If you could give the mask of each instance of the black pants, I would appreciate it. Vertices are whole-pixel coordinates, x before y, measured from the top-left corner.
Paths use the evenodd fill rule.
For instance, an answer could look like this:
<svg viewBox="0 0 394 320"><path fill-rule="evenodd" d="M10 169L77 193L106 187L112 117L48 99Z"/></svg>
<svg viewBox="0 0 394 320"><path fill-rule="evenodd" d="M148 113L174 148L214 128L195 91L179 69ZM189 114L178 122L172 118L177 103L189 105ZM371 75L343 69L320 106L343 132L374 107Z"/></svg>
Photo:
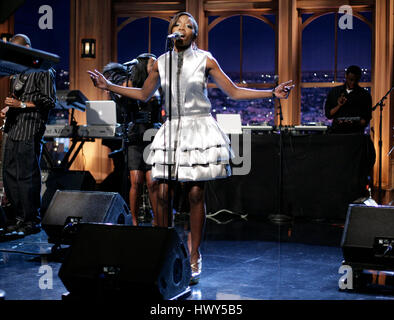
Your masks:
<svg viewBox="0 0 394 320"><path fill-rule="evenodd" d="M41 187L41 174L39 165L41 153L41 135L30 138L28 141L16 141L7 137L4 149L3 172L3 180L5 193L15 214L15 219L27 223L40 223Z"/></svg>

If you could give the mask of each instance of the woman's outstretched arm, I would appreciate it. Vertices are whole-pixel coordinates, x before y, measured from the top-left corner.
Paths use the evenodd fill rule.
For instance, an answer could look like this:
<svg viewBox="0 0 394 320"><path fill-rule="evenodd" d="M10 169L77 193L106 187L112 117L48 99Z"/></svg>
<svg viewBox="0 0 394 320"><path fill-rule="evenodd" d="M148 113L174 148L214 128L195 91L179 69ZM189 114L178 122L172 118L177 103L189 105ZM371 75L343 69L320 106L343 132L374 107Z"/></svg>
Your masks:
<svg viewBox="0 0 394 320"><path fill-rule="evenodd" d="M207 62L206 67L208 72L212 77L215 82L221 90L225 93L231 98L235 100L251 100L255 99L268 98L273 96L273 90L259 90L239 87L235 85L231 79L224 73L217 62L214 58L207 58ZM276 98L287 98L291 90L294 86L292 84L292 80L279 84L274 90Z"/></svg>
<svg viewBox="0 0 394 320"><path fill-rule="evenodd" d="M120 95L137 100L146 101L150 99L151 97L159 87L160 85L159 81L158 62L156 61L152 69L144 83L142 88L127 87L116 85L112 83L108 80L97 70L93 71L87 71L90 76L93 83L99 89L111 91Z"/></svg>

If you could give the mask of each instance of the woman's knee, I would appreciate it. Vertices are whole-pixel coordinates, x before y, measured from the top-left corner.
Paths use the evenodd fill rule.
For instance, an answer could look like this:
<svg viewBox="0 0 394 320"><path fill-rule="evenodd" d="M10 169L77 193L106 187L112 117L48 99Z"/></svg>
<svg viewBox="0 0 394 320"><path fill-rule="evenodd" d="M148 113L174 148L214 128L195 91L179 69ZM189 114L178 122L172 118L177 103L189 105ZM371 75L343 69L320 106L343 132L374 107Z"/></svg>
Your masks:
<svg viewBox="0 0 394 320"><path fill-rule="evenodd" d="M151 180L147 180L146 183L147 188L149 193L154 193L152 192L158 191L159 183L158 185L157 181Z"/></svg>
<svg viewBox="0 0 394 320"><path fill-rule="evenodd" d="M130 174L130 176L131 188L136 189L141 189L144 183L143 175L138 172L139 171L135 172L131 171Z"/></svg>
<svg viewBox="0 0 394 320"><path fill-rule="evenodd" d="M168 203L168 186L165 184L159 184L158 186L157 199L160 203L164 204Z"/></svg>
<svg viewBox="0 0 394 320"><path fill-rule="evenodd" d="M203 204L204 202L204 190L200 188L196 187L195 187L191 189L189 193L189 201L191 206L196 205Z"/></svg>

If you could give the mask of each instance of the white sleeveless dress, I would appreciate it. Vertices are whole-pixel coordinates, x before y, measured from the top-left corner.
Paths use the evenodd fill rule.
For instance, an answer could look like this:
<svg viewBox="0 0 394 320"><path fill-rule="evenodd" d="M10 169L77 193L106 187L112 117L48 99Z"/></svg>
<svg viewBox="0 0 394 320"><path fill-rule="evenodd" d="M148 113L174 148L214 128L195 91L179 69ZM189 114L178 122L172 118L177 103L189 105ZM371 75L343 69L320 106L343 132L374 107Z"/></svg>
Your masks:
<svg viewBox="0 0 394 320"><path fill-rule="evenodd" d="M212 57L209 52L190 48L181 53L172 52L173 67L172 80L172 121L167 120L157 133L150 147L147 163L152 165L152 178L157 179L168 179L168 164L171 164L171 178L182 182L193 181L204 181L227 177L231 175L230 161L234 156L230 144L230 140L210 113L211 106L207 92L206 63L207 57ZM161 86L165 94L165 106L167 116L169 112L169 51L158 58L158 64Z"/></svg>

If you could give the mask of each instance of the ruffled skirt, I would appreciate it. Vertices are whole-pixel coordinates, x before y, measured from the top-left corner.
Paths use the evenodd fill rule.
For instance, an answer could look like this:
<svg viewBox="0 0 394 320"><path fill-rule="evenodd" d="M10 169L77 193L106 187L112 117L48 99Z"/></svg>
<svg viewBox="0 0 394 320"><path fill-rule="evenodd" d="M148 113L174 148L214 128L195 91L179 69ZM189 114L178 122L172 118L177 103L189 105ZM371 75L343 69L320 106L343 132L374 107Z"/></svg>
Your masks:
<svg viewBox="0 0 394 320"><path fill-rule="evenodd" d="M176 179L183 182L192 181L204 181L225 178L231 175L230 161L234 156L228 136L223 132L214 118L210 114L206 115L198 115L184 116L167 121L162 126L157 133L151 145L148 157L146 162L152 166L152 177L155 179L168 179L168 175L169 165L171 165L171 179Z"/></svg>

